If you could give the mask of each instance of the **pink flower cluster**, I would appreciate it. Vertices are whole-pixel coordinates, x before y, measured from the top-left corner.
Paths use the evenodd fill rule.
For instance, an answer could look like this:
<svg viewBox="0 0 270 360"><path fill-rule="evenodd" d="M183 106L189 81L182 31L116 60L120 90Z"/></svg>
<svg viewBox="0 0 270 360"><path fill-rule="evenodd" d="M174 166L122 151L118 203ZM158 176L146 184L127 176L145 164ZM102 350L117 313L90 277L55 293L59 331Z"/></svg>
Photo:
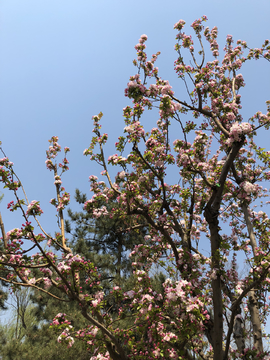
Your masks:
<svg viewBox="0 0 270 360"><path fill-rule="evenodd" d="M60 344L62 342L66 342L68 345L68 347L72 347L72 346L74 343L74 338L70 336L70 331L71 331L73 327L70 324L69 326L64 329L64 330L58 338L57 340Z"/></svg>
<svg viewBox="0 0 270 360"><path fill-rule="evenodd" d="M28 205L26 213L29 217L30 215L34 216L38 216L42 214L43 212L39 205L39 201L34 200Z"/></svg>
<svg viewBox="0 0 270 360"><path fill-rule="evenodd" d="M243 136L252 132L253 129L252 128L251 124L247 123L242 123L236 122L231 126L230 131L230 137L232 140L233 141L242 141Z"/></svg>
<svg viewBox="0 0 270 360"><path fill-rule="evenodd" d="M15 228L15 229L8 231L6 234L8 240L19 239L21 238L23 234L21 229Z"/></svg>
<svg viewBox="0 0 270 360"><path fill-rule="evenodd" d="M91 357L90 360L109 360L111 359L108 350L104 355L100 353L98 355L94 356Z"/></svg>

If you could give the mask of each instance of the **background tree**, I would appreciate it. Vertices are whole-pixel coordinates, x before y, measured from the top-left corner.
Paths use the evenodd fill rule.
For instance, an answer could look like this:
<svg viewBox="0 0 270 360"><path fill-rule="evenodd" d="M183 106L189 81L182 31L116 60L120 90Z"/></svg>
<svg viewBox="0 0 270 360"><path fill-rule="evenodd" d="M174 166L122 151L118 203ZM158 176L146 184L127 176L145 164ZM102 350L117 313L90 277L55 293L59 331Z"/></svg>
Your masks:
<svg viewBox="0 0 270 360"><path fill-rule="evenodd" d="M23 325L20 319L20 315L16 311L11 321L7 324L0 327L1 334L0 355L2 360L18 360L23 359L28 360L37 359L41 360L45 358L50 360L57 359L63 360L76 358L88 360L91 355L87 350L87 345L83 342L77 342L71 349L57 342L57 338L53 332L49 328L49 324L44 319L50 310L46 307L51 307L51 312L54 304L51 300L43 310L46 310L46 315L41 316L37 312L37 305L29 303L26 309ZM74 307L69 306L68 310L73 311L73 318L75 322L79 323L81 318L75 310ZM59 308L59 303L56 304Z"/></svg>
<svg viewBox="0 0 270 360"><path fill-rule="evenodd" d="M125 224L121 218L114 218L112 219L108 216L100 216L97 214L93 219L93 215L88 213L84 209L80 212L73 212L70 208L68 211L69 220L66 221L66 232L72 234L71 245L74 252L83 255L97 266L99 271L104 273L103 278L107 277L114 285L122 286L122 281L119 279L124 279L130 277L132 273L132 261L129 257L129 253L134 249L135 245L140 244L146 234L144 229L145 224L138 224L130 230L128 222ZM119 206L116 200L111 199L108 204L104 201L100 200L100 212L106 208L106 214L111 213L113 208L117 208ZM77 188L75 196L76 201L83 206L87 199L86 194L81 194Z"/></svg>

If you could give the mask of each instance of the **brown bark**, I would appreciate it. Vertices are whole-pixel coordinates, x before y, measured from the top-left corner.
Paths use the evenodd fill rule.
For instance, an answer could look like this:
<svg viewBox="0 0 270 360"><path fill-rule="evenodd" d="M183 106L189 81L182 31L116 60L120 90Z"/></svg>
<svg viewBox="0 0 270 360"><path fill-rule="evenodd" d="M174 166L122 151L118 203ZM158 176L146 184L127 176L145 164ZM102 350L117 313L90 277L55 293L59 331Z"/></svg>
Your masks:
<svg viewBox="0 0 270 360"><path fill-rule="evenodd" d="M212 264L212 268L217 270L216 278L212 280L212 281L214 316L213 342L214 354L214 360L219 360L223 358L223 310L222 289L222 285L219 272L220 266L220 254L219 254L221 238L219 234L219 224L218 217L223 194L224 186L229 171L232 166L235 159L244 142L244 138L242 141L234 143L228 154L220 175L219 180L213 188L213 191L210 199L207 204L204 214L206 220L209 226L211 247Z"/></svg>
<svg viewBox="0 0 270 360"><path fill-rule="evenodd" d="M7 239L4 227L4 222L3 224L1 213L0 214L0 224L3 241L5 250L7 247Z"/></svg>
<svg viewBox="0 0 270 360"><path fill-rule="evenodd" d="M212 332L213 340L214 357L213 360L219 360L223 358L223 309L222 290L222 286L220 276L217 272L216 278L212 280L213 300L214 316L213 323L214 331ZM205 217L209 225L210 233L211 248L212 264L212 268L217 270L220 268L219 253L220 241L220 237L218 231L218 219L216 214L210 209L206 207L205 213Z"/></svg>
<svg viewBox="0 0 270 360"><path fill-rule="evenodd" d="M118 340L106 327L103 323L103 320L101 315L97 312L97 316L98 320L94 319L87 311L87 306L82 306L82 315L91 323L95 326L97 326L104 336L107 349L109 351L110 357L114 360L126 360L128 359L125 351L121 345L118 341Z"/></svg>

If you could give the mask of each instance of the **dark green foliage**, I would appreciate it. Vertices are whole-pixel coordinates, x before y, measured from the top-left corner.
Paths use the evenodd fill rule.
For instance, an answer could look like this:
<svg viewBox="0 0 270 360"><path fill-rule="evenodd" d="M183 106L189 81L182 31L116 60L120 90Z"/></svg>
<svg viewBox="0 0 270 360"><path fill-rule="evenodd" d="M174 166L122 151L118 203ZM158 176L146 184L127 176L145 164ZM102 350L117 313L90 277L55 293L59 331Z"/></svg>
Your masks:
<svg viewBox="0 0 270 360"><path fill-rule="evenodd" d="M86 345L82 342L77 342L69 349L65 344L61 344L56 341L56 335L45 325L40 328L34 327L29 330L22 341L15 339L5 339L3 332L1 334L1 339L0 352L2 360L68 360L72 360L76 359L85 360L89 360L91 355L86 349Z"/></svg>
<svg viewBox="0 0 270 360"><path fill-rule="evenodd" d="M24 318L19 315L23 312L16 308L13 320L10 324L0 327L0 358L3 360L39 360L51 360L55 359L60 360L71 360L76 359L89 360L91 355L87 350L87 343L80 341L75 341L74 345L69 349L66 344L57 343L57 338L59 334L57 334L49 328L50 324L57 313L61 312L69 314L69 319L74 327L74 331L87 326L88 324L82 316L76 302L61 302L45 294L32 290L24 312ZM52 289L53 294L61 297L60 293Z"/></svg>
<svg viewBox="0 0 270 360"><path fill-rule="evenodd" d="M108 216L102 216L93 220L93 216L85 211L77 212L72 212L69 208L68 213L70 220L66 222L66 231L72 235L71 246L74 252L82 255L94 263L102 274L102 280L106 279L115 285L122 286L126 279L130 277L132 273L131 261L129 258L129 254L133 249L136 244L140 244L144 235L146 234L146 230L142 227L135 230L129 229L129 224L123 224L122 219L113 220ZM75 198L79 204L83 204L86 200L86 195L81 194L77 188ZM100 204L105 205L109 214L113 207L120 206L113 200L108 203ZM74 231L71 230L71 224L74 224Z"/></svg>

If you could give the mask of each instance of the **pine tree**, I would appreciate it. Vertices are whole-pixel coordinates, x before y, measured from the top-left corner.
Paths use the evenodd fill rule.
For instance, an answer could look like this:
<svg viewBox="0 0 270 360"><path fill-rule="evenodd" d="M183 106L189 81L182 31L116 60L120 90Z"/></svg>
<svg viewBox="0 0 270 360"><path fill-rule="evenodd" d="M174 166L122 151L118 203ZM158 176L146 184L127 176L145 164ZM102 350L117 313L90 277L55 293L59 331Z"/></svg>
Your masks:
<svg viewBox="0 0 270 360"><path fill-rule="evenodd" d="M103 274L103 280L106 279L114 285L123 286L124 282L131 276L132 272L131 261L128 254L133 250L134 246L140 243L144 235L146 235L145 225L139 223L133 226L130 224L124 224L122 219L112 219L108 216L101 216L95 219L92 214L85 211L74 212L70 208L68 211L69 219L66 223L66 232L72 235L71 246L75 253L79 253L94 263ZM77 189L75 196L76 201L82 205L86 202L87 197ZM108 213L114 208L119 205L112 199L105 205ZM72 223L74 226L74 231L71 230ZM101 206L105 203L102 199Z"/></svg>

